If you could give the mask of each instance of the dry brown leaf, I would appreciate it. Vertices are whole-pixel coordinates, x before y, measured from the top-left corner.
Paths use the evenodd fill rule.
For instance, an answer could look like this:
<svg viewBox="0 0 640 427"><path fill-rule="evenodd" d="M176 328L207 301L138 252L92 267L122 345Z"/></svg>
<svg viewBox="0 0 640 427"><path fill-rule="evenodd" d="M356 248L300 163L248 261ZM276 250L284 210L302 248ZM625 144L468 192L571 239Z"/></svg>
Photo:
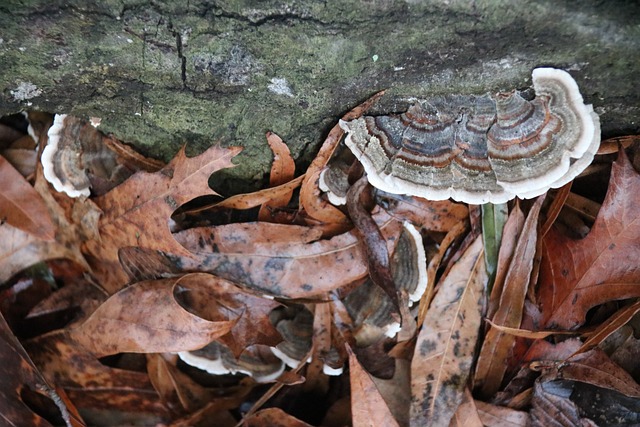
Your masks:
<svg viewBox="0 0 640 427"><path fill-rule="evenodd" d="M321 222L328 223L348 223L348 220L342 211L332 205L326 200L322 198L318 182L321 171L326 166L343 136L344 132L337 123L330 131L318 153L306 171L305 178L300 191L300 208L310 217ZM358 118L378 100L384 93L382 90L344 115L342 119L346 121L352 120Z"/></svg>
<svg viewBox="0 0 640 427"><path fill-rule="evenodd" d="M241 210L254 208L270 201L281 197L292 192L296 188L300 186L306 175L302 175L288 182L275 187L265 189L250 193L235 195L213 205L188 211L191 213L199 212L209 209L220 209L224 208Z"/></svg>
<svg viewBox="0 0 640 427"><path fill-rule="evenodd" d="M44 395L48 398L54 398L63 417L68 421L70 416L68 411L49 383L38 370L29 357L25 350L11 331L3 316L0 313L0 375L2 386L0 390L0 423L9 426L52 426L47 421L26 404L24 399L34 394ZM73 425L80 425L78 422Z"/></svg>
<svg viewBox="0 0 640 427"><path fill-rule="evenodd" d="M504 226L500 245L496 270L496 274L488 303L487 318L493 318L499 306L506 276L509 271L509 267L512 263L513 257L519 236L522 236L522 229L524 225L525 217L518 202L516 202Z"/></svg>
<svg viewBox="0 0 640 427"><path fill-rule="evenodd" d="M529 415L525 412L476 400L475 403L481 420L484 426L499 427L529 427Z"/></svg>
<svg viewBox="0 0 640 427"><path fill-rule="evenodd" d="M624 152L620 151L618 159L613 165L609 188L601 210L588 236L581 240L571 240L553 229L545 236L543 243L543 258L540 273L539 286L539 299L543 320L542 327L553 328L573 329L584 323L585 315L590 308L608 301L640 296L640 269L636 267L640 255L640 200L637 196L640 192L640 176L633 168Z"/></svg>
<svg viewBox="0 0 640 427"><path fill-rule="evenodd" d="M191 413L204 406L213 399L216 393L212 390L207 389L196 382L180 370L175 366L177 357L176 355L166 354L147 354L147 371L151 382L162 400L168 408L177 413Z"/></svg>
<svg viewBox="0 0 640 427"><path fill-rule="evenodd" d="M266 137L269 145L274 154L274 159L270 174L270 187L278 186L286 183L290 181L294 178L295 170L295 164L288 147L279 136L271 132L267 132ZM261 206L258 216L260 221L267 221L272 219L271 213L274 209L286 207L294 192L290 191L272 199Z"/></svg>
<svg viewBox="0 0 640 427"><path fill-rule="evenodd" d="M397 422L377 388L369 374L362 368L350 346L345 345L349 356L349 370L351 389L351 403L352 421L354 427L372 427L376 426L385 427L399 426Z"/></svg>
<svg viewBox="0 0 640 427"><path fill-rule="evenodd" d="M466 388L462 402L451 420L449 427L485 427L481 420L478 409L472 395L468 388Z"/></svg>
<svg viewBox="0 0 640 427"><path fill-rule="evenodd" d="M434 298L418 335L411 367L412 379L411 426L439 426L448 425L462 399L473 361L478 332L480 327L485 297L484 292L488 280L484 264L482 240L477 237L473 244L469 247L443 280L440 289Z"/></svg>
<svg viewBox="0 0 640 427"><path fill-rule="evenodd" d="M184 292L188 295L190 289L201 291L202 284L192 281L187 278L155 280L136 283L120 291L109 298L82 324L70 330L71 337L98 357L123 352L176 352L198 349L229 332L236 322L238 315L225 307L217 305L216 301L212 301L206 312L191 313L176 300L180 293Z"/></svg>
<svg viewBox="0 0 640 427"><path fill-rule="evenodd" d="M249 417L244 419L242 425L248 427L312 427L312 426L290 415L278 408L268 408L259 411Z"/></svg>
<svg viewBox="0 0 640 427"><path fill-rule="evenodd" d="M568 397L571 393L571 388L564 383L559 381L547 381L545 382L537 380L535 385L530 414L532 427L597 427L593 421L581 417L579 409Z"/></svg>
<svg viewBox="0 0 640 427"><path fill-rule="evenodd" d="M39 169L34 187L46 206L49 215L55 225L55 240L41 240L32 235L5 223L0 226L0 283L4 282L15 274L24 269L40 262L55 259L67 259L74 262L86 270L90 269L80 249L81 243L89 237L90 230L96 228L94 223L97 219L97 207L89 200L75 200L68 208L71 217L77 211L86 212L83 216L84 222L74 223L67 217L67 213L50 192L50 188Z"/></svg>
<svg viewBox="0 0 640 427"><path fill-rule="evenodd" d="M598 345L603 341L633 318L640 310L640 299L633 304L623 307L610 317L596 329L576 352L577 353L582 353L587 351Z"/></svg>
<svg viewBox="0 0 640 427"><path fill-rule="evenodd" d="M180 271L197 271L210 273L257 292L277 297L292 298L314 298L365 277L368 271L363 248L356 234L352 231L329 239L305 243L292 243L280 246L275 240L272 247L262 245L251 247L251 241L247 241L248 246L241 252L192 252L185 256L155 252L138 248L127 252L128 263L135 264L136 257L144 263L157 266L168 260L173 267L173 273ZM386 240L395 241L402 230L402 224L381 213L375 218ZM289 237L282 237L289 243Z"/></svg>
<svg viewBox="0 0 640 427"><path fill-rule="evenodd" d="M27 341L25 347L31 357L46 378L57 383L66 390L69 397L79 409L85 411L85 421L90 425L94 424L99 420L101 424L108 422L106 415L120 413L136 414L138 418L151 417L158 421L167 421L169 417L168 411L161 403L146 374L129 370L112 368L101 363L72 339L65 330L58 330ZM107 411L102 411L95 415L89 412L97 407L110 409Z"/></svg>
<svg viewBox="0 0 640 427"><path fill-rule="evenodd" d="M53 221L45 203L38 193L6 159L0 156L0 190L0 219L5 222L40 239L52 241L56 235Z"/></svg>
<svg viewBox="0 0 640 427"><path fill-rule="evenodd" d="M104 213L99 223L100 239L87 242L86 247L94 273L99 283L111 294L122 288L127 282L127 275L121 267L118 258L118 250L123 247L138 246L178 253L187 253L172 237L168 223L171 215L178 207L196 197L208 194L216 194L208 186L209 176L215 171L233 166L231 159L240 152L241 148L233 147L226 148L214 146L198 156L187 159L183 148L168 165L158 172L152 173L139 171L122 184L95 200Z"/></svg>
<svg viewBox="0 0 640 427"><path fill-rule="evenodd" d="M454 227L468 219L469 211L467 205L449 200L433 201L418 197L412 197L386 193L380 197L385 203L385 208L390 215L402 221L407 220L420 229L438 232L448 232Z"/></svg>
<svg viewBox="0 0 640 427"><path fill-rule="evenodd" d="M597 387L616 391L630 397L636 398L640 398L640 385L625 371L611 360L602 350L596 348L587 352L575 355L564 361L551 364L551 368L543 369L547 372L545 376L552 379L556 378L568 381L575 381L590 384ZM534 362L534 366L539 365ZM543 366L545 362L540 362Z"/></svg>
<svg viewBox="0 0 640 427"><path fill-rule="evenodd" d="M283 250L293 244L309 243L321 239L322 233L319 229L302 226L257 222L247 222L245 223L235 223L215 226L191 228L174 234L174 238L187 249L192 252L218 252L241 253L252 253L258 250L263 253L268 253L278 250Z"/></svg>
<svg viewBox="0 0 640 427"><path fill-rule="evenodd" d="M527 292L536 251L538 219L544 196L540 196L532 207L524 223L520 237L516 245L508 271L504 277L504 285L499 304L493 317L492 322L503 327L518 328L521 324L525 299ZM515 336L490 326L485 336L477 363L474 381L474 388L478 388L482 396L489 397L495 394L498 390L508 366L507 362L515 342Z"/></svg>
<svg viewBox="0 0 640 427"><path fill-rule="evenodd" d="M492 329L495 329L500 332L511 336L524 338L531 339L543 339L550 336L555 335L575 335L579 332L565 331L557 331L553 330L543 331L533 331L525 329L516 328L499 325L495 323L488 319L485 319Z"/></svg>
<svg viewBox="0 0 640 427"><path fill-rule="evenodd" d="M269 319L269 313L281 304L273 300L248 293L233 284L218 277L204 273L195 273L186 275L180 279L180 286L189 291L181 294L181 302L187 305L193 313L205 313L216 305L222 306L225 310L238 319L228 333L219 337L217 341L226 345L233 353L236 358L248 347L257 344L274 346L280 342L282 338Z"/></svg>

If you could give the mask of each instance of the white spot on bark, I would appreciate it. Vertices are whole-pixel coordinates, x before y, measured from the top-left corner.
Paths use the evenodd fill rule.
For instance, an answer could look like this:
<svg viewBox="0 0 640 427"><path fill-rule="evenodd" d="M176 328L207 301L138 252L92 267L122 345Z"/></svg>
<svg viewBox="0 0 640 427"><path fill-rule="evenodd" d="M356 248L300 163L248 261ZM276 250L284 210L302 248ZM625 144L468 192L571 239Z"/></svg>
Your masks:
<svg viewBox="0 0 640 427"><path fill-rule="evenodd" d="M267 85L268 90L279 95L284 95L290 97L294 96L290 87L286 79L282 78L272 78L271 83Z"/></svg>
<svg viewBox="0 0 640 427"><path fill-rule="evenodd" d="M9 91L16 101L22 101L30 99L41 95L42 91L36 86L30 82L20 82L16 89Z"/></svg>

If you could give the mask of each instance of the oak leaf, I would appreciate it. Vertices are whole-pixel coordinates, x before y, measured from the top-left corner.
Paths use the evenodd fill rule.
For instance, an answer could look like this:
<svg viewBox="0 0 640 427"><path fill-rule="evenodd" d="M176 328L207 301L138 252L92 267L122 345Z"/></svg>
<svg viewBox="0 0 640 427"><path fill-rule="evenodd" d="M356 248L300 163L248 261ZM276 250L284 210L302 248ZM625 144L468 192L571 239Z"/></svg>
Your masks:
<svg viewBox="0 0 640 427"><path fill-rule="evenodd" d="M80 325L70 330L72 338L99 357L122 352L175 352L198 349L229 332L236 322L239 315L213 300L208 307L183 307L184 301L177 300L182 292L188 294L191 289L197 292L202 292L203 284L187 276L176 279L153 280L133 284L113 295L106 301L86 320ZM189 309L194 310L197 314L192 313Z"/></svg>
<svg viewBox="0 0 640 427"><path fill-rule="evenodd" d="M598 216L589 234L583 240L573 240L564 236L557 230L552 228L543 241L543 256L538 287L543 323L542 327L553 328L573 329L584 323L587 311L594 306L610 301L640 296L640 269L637 264L640 257L640 199L640 176L630 163L624 151L620 151L618 159L613 165L608 191Z"/></svg>
<svg viewBox="0 0 640 427"><path fill-rule="evenodd" d="M100 239L87 242L86 248L93 271L100 284L110 293L116 292L126 284L127 276L118 262L118 250L123 247L138 246L178 253L185 253L185 249L173 239L169 227L170 216L178 207L198 196L216 194L208 185L209 176L216 171L233 166L231 159L240 152L242 148L213 146L201 154L192 158L187 158L183 148L168 165L159 171L154 173L139 171L122 184L95 200L104 213L99 223Z"/></svg>

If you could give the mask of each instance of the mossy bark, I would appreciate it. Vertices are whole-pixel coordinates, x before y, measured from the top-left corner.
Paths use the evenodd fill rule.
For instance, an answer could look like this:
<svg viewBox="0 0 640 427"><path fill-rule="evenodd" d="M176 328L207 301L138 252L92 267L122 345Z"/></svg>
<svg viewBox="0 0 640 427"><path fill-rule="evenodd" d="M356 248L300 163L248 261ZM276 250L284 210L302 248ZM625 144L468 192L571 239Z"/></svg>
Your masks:
<svg viewBox="0 0 640 427"><path fill-rule="evenodd" d="M640 25L640 5L631 1L542 1L480 0L476 1L306 0L272 1L228 0L212 1L84 0L5 0L0 7L0 115L30 109L102 118L101 129L131 143L146 154L168 160L183 143L192 154L216 142L246 147L228 178L260 185L272 159L263 134L271 130L285 139L301 169L310 161L327 131L341 114L380 89L389 89L376 111L387 112L402 109L410 98L449 93L483 93L530 86L530 71L537 66L552 66L569 70L577 81L587 102L593 103L601 117L604 136L639 131Z"/></svg>

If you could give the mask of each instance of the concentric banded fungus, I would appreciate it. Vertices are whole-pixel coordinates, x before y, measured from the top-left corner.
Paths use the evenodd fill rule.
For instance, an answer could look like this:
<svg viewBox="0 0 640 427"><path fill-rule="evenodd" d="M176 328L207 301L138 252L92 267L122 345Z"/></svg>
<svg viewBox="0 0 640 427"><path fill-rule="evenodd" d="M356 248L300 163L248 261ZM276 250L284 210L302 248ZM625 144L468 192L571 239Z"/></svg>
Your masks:
<svg viewBox="0 0 640 427"><path fill-rule="evenodd" d="M145 158L125 145L103 134L87 123L75 117L64 115L56 115L53 124L49 129L48 134L49 141L42 154L42 161L44 176L54 187L57 191L66 193L71 197L89 196L93 190L94 195L100 195L121 183L138 170L155 171L160 169L163 165L159 162Z"/></svg>
<svg viewBox="0 0 640 427"><path fill-rule="evenodd" d="M235 359L231 351L225 346L216 342L212 342L200 350L192 351L187 351L178 353L181 360L187 364L215 375L235 374L239 373L248 375L252 377L258 382L272 382L281 375L285 368L281 360L274 358L268 347L259 345L249 347L242 354L239 359Z"/></svg>
<svg viewBox="0 0 640 427"><path fill-rule="evenodd" d="M590 105L585 105L576 83L567 72L551 68L538 68L533 71L533 83L537 98L531 101L524 100L516 91L489 96L458 96L437 97L415 103L407 112L400 115L365 117L349 122L341 122L341 126L348 134L345 142L364 166L371 184L386 192L419 196L432 200L441 200L449 198L468 203L502 203L515 197L532 198L552 188L560 187L576 177L592 160L600 141L599 119Z"/></svg>
<svg viewBox="0 0 640 427"><path fill-rule="evenodd" d="M384 337L394 338L400 329L398 322L394 321L392 315L396 310L391 300L383 290L369 280L348 294L344 301L345 306L353 320L355 329L354 335L359 346L369 346ZM399 238L390 261L394 283L398 289L406 291L409 295L409 302L414 303L421 299L427 287L427 263L421 235L411 224L405 222L403 231Z"/></svg>

